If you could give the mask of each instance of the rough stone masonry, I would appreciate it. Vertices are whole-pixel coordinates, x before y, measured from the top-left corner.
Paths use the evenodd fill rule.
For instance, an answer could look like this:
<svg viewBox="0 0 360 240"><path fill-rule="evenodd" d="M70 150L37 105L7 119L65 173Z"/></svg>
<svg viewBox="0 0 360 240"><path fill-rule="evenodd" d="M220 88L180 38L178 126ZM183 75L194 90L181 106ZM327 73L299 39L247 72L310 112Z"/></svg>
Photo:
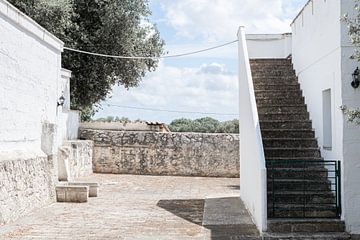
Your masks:
<svg viewBox="0 0 360 240"><path fill-rule="evenodd" d="M117 131L86 129L82 128L80 131L80 139L94 140L93 165L94 172L99 173L130 174L159 175L196 176L219 177L239 177L239 137L235 134L213 134L191 133L171 133Z"/></svg>

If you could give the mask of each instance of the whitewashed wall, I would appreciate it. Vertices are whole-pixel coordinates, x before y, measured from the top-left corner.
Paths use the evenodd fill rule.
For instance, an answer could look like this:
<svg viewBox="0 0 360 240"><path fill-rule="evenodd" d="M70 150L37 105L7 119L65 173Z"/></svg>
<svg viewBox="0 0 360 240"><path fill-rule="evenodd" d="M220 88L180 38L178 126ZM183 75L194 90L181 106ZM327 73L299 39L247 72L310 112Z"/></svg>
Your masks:
<svg viewBox="0 0 360 240"><path fill-rule="evenodd" d="M257 108L253 83L250 66L249 57L244 28L240 27L238 32L239 48L238 46L239 60L239 90L239 115L240 139L240 194L243 201L252 216L253 220L260 232L267 230L267 193L265 157L263 147Z"/></svg>
<svg viewBox="0 0 360 240"><path fill-rule="evenodd" d="M344 163L343 172L344 194L344 205L345 209L344 216L347 223L347 227L349 231L356 234L360 234L360 173L360 126L357 126L344 121L343 128L343 157ZM348 31L344 22L341 26L341 65L342 73L341 77L342 81L342 104L350 108L356 108L360 107L360 89L355 89L351 87L350 82L353 80L351 75L356 68L356 67L360 67L360 63L348 58L353 54L354 47L351 44L348 37ZM355 0L343 0L341 3L341 15L348 13L354 16L354 8Z"/></svg>
<svg viewBox="0 0 360 240"><path fill-rule="evenodd" d="M292 38L290 33L283 34L246 34L246 41L248 49L249 59L261 58L287 58L291 54L291 50Z"/></svg>
<svg viewBox="0 0 360 240"><path fill-rule="evenodd" d="M310 114L322 152L323 157L327 160L342 160L342 174L343 178L342 185L343 215L348 231L355 234L360 233L360 209L359 205L360 199L360 163L359 159L360 153L360 127L348 124L344 119L343 114L339 107L344 104L350 107L360 106L360 90L355 90L350 86L351 75L357 64L348 58L354 50L348 41L346 26L340 20L341 16L353 9L354 0L333 1L313 0L308 3L292 24L293 40L292 47L293 63L301 85ZM332 149L323 148L323 117L322 92L331 88L332 132Z"/></svg>
<svg viewBox="0 0 360 240"><path fill-rule="evenodd" d="M60 81L61 55L63 43L38 25L29 18L22 14L3 0L0 0L0 100L0 152L5 151L9 152L17 150L26 151L41 150L41 142L42 122L56 123L57 113L56 105L58 97L58 85Z"/></svg>
<svg viewBox="0 0 360 240"><path fill-rule="evenodd" d="M293 51L292 49L294 67L298 76L308 108L318 139L320 148L322 146L322 154L325 159L342 159L342 113L339 107L342 101L341 96L341 59L340 36L340 6L339 1L324 1L320 0L311 2L305 7L303 11L292 24L293 36ZM327 89L331 89L332 99L333 126L332 127L332 150L327 150L323 148L322 92Z"/></svg>
<svg viewBox="0 0 360 240"><path fill-rule="evenodd" d="M58 107L58 116L57 120L58 130L57 138L58 146L61 146L65 140L74 140L78 138L78 131L80 123L80 111L71 110L70 105L70 85L71 71L65 69L61 69L61 77L60 86L58 89L58 96L64 96L65 100L64 105Z"/></svg>
<svg viewBox="0 0 360 240"><path fill-rule="evenodd" d="M55 185L57 181L57 155L59 147L67 137L67 128L68 120L66 110L68 104L63 107L58 107L57 102L63 91L68 95L69 83L69 72L64 71L61 74L61 54L63 47L63 43L33 21L4 0L0 0L0 147L0 225L14 221L36 209L55 201Z"/></svg>

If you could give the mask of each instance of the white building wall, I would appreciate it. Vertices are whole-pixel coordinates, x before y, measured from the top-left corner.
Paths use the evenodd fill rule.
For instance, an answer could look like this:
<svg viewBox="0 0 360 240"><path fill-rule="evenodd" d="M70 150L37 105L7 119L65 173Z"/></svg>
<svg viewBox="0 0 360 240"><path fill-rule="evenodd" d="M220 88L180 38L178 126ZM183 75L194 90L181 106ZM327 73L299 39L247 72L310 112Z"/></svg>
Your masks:
<svg viewBox="0 0 360 240"><path fill-rule="evenodd" d="M343 157L344 161L343 170L344 196L344 216L347 224L347 228L351 233L360 234L360 152L360 126L348 123L345 119L343 126ZM341 75L342 83L342 105L345 105L349 108L356 108L360 107L360 89L354 89L350 84L352 80L352 74L356 68L360 66L359 62L354 61L349 58L354 52L354 48L351 44L348 37L348 30L346 24L342 23L341 28L341 65L342 77ZM354 14L354 10L355 0L343 0L341 3L341 15L348 13L352 17Z"/></svg>
<svg viewBox="0 0 360 240"><path fill-rule="evenodd" d="M341 160L342 156L342 113L339 107L342 103L341 92L341 71L340 24L340 5L338 1L315 1L309 3L298 16L292 24L293 36L293 63L303 91L313 125L315 129L319 144L321 148L323 157L328 160ZM333 118L332 125L332 149L328 149L324 148L323 139L323 115L322 92L327 89L331 89L332 111Z"/></svg>
<svg viewBox="0 0 360 240"><path fill-rule="evenodd" d="M360 209L359 205L360 199L360 163L359 159L360 153L360 127L351 125L345 121L340 106L360 107L360 92L351 88L351 75L357 64L348 58L354 50L348 40L346 25L339 20L343 14L353 10L354 0L333 1L313 0L308 2L292 24L293 39L292 50L294 67L298 76L316 133L323 157L327 160L342 160L342 195L343 215L348 231L354 234L360 234ZM323 113L322 92L331 88L332 120L332 149L323 148Z"/></svg>
<svg viewBox="0 0 360 240"><path fill-rule="evenodd" d="M286 58L290 56L292 48L291 45L292 43L291 38L292 38L290 33L283 34L246 34L246 41L248 49L249 59L265 58Z"/></svg>
<svg viewBox="0 0 360 240"><path fill-rule="evenodd" d="M61 85L61 55L63 43L33 21L4 0L0 0L0 144L0 226L13 221L25 215L38 208L55 201L55 187L57 180L57 149L62 143L58 128L59 117L62 110L57 104L63 85Z"/></svg>
<svg viewBox="0 0 360 240"><path fill-rule="evenodd" d="M16 10L5 1L0 0L0 103L0 152L11 152L19 150L24 151L41 151L41 143L42 123L46 122L51 123L56 123L58 114L56 105L59 97L59 89L61 62L61 55L63 43L54 37L30 19Z"/></svg>

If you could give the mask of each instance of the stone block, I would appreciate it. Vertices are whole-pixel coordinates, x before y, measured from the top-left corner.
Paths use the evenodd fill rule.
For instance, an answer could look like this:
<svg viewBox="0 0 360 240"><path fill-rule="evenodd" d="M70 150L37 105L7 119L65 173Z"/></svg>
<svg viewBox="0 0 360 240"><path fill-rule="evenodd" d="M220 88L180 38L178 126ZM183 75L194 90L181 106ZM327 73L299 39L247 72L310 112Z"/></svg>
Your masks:
<svg viewBox="0 0 360 240"><path fill-rule="evenodd" d="M90 187L81 185L77 186L60 185L56 187L56 191L57 201L60 202L70 202L81 203L89 201L88 200L89 192L89 188Z"/></svg>
<svg viewBox="0 0 360 240"><path fill-rule="evenodd" d="M99 184L98 183L84 182L70 182L66 184L69 186L88 186L89 188L89 197L97 197L98 195L99 188Z"/></svg>

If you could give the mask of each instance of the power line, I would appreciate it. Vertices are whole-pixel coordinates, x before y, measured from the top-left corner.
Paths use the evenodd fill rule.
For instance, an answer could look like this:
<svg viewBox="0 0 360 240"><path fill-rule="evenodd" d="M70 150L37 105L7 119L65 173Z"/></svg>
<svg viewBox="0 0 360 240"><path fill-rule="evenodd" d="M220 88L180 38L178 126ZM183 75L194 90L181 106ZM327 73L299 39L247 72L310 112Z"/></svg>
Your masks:
<svg viewBox="0 0 360 240"><path fill-rule="evenodd" d="M168 55L156 57L140 56L127 56L111 55L98 53L81 50L67 47L64 47L64 50L66 50L79 53L84 54L102 57L120 59L159 59L174 58L192 55L199 53L208 51L223 47L234 43L238 41L239 40L233 40L235 41L228 42L223 44L208 48L195 51L178 54L172 55Z"/></svg>
<svg viewBox="0 0 360 240"><path fill-rule="evenodd" d="M111 107L116 107L130 109L145 110L149 111L166 112L177 113L196 114L216 115L231 116L238 116L238 114L234 113L227 113L209 112L202 112L188 111L170 110L165 109L147 108L141 107L127 106L121 105L107 104L107 106Z"/></svg>

